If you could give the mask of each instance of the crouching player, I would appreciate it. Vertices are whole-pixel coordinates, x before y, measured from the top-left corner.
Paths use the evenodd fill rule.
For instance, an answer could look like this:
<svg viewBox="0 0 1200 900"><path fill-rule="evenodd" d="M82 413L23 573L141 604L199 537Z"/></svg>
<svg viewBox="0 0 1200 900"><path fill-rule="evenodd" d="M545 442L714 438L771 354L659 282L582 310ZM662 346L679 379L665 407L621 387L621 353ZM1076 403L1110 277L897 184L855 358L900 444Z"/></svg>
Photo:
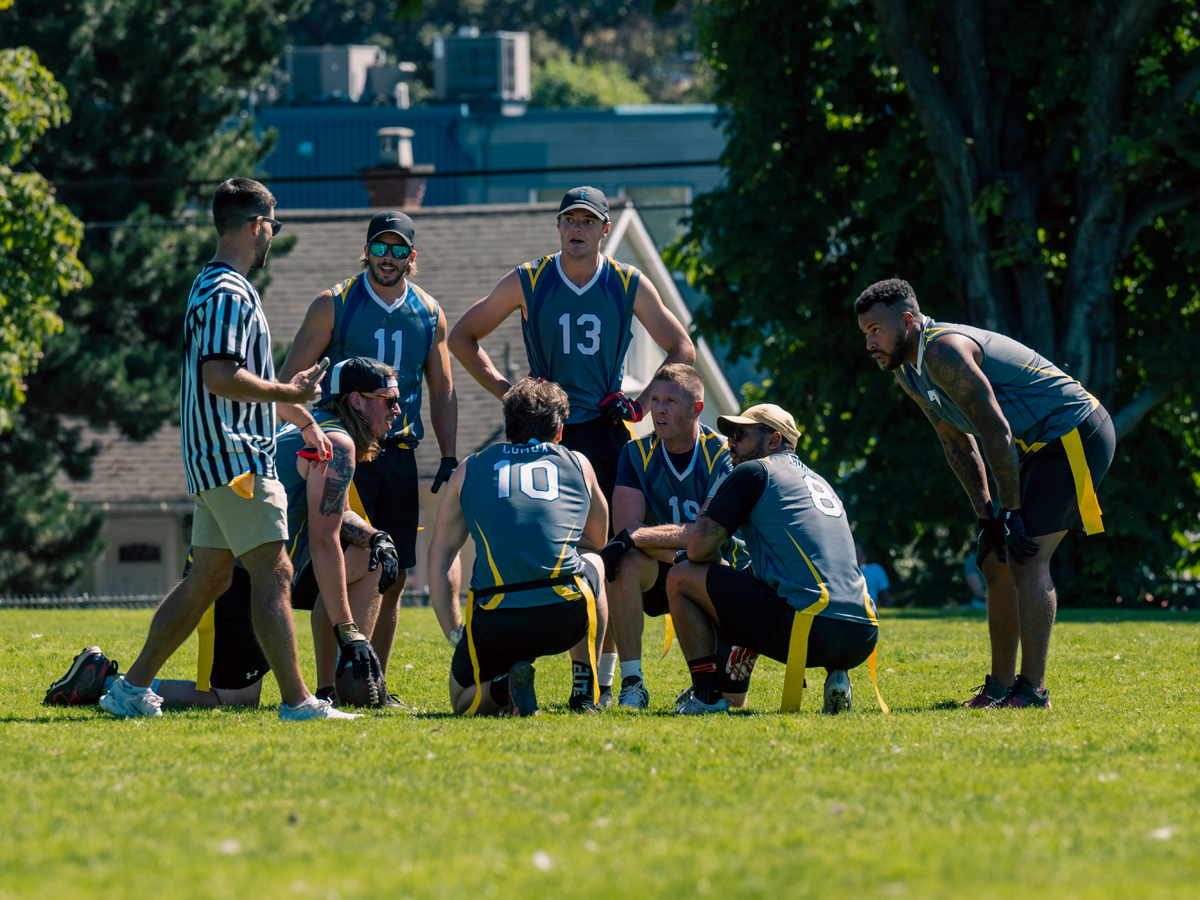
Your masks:
<svg viewBox="0 0 1200 900"><path fill-rule="evenodd" d="M581 454L561 446L562 427L569 409L567 395L556 383L524 379L508 390L503 398L507 443L495 445L470 457L455 470L440 503L429 552L430 599L440 625L455 649L449 679L450 701L456 713L530 715L537 713L533 664L535 658L570 651L574 673L571 709L595 710L595 657L607 617L600 575L601 560L594 552L607 537L608 510L590 462ZM447 573L469 534L475 541L476 555L465 609L461 609Z"/></svg>
<svg viewBox="0 0 1200 900"><path fill-rule="evenodd" d="M643 614L656 618L667 613L666 580L676 555L687 548L695 520L706 507L710 494L733 467L724 438L698 421L704 406L704 387L698 372L686 364L668 364L659 369L649 385L649 407L654 432L624 446L619 461L613 498L613 524L619 532L600 553L606 567L611 636L620 659L621 686L618 703L621 708L644 709L650 703L642 669ZM735 681L727 670L729 652L718 668L723 696L734 705L745 706L749 677ZM735 567L748 565L749 559L743 541L733 536L720 550L723 560ZM607 661L601 658L601 692Z"/></svg>
<svg viewBox="0 0 1200 900"><path fill-rule="evenodd" d="M874 652L879 631L876 614L857 563L853 540L841 501L827 483L793 454L799 433L792 416L774 404L762 404L737 417L719 417L717 426L728 436L735 466L699 517L687 550L688 561L673 566L668 576L667 591L678 637L692 673L693 690L676 711L693 715L726 711L729 703L721 696L716 664L717 628L732 642L787 664L782 712L799 708L806 665L826 667L824 712L835 713L851 709L851 688L847 671L870 659L874 678ZM751 571L718 565L721 545L740 528L750 554Z"/></svg>

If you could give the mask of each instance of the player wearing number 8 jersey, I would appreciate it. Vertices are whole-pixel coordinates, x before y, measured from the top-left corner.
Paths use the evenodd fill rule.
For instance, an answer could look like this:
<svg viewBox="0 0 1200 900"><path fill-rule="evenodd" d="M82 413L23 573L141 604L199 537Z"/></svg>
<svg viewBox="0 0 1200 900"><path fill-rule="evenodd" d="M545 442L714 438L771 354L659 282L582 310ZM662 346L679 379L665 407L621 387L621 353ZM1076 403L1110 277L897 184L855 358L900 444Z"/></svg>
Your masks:
<svg viewBox="0 0 1200 900"><path fill-rule="evenodd" d="M556 384L524 379L505 396L505 428L509 443L494 445L466 459L452 477L440 504L429 552L431 606L455 650L449 681L450 699L455 712L531 714L536 711L532 663L537 657L570 651L577 668L590 676L606 613L599 558L594 552L606 537L607 508L587 459L559 444L568 406L565 393ZM477 548L466 607L462 609L445 573L470 534ZM581 707L594 708L594 680L586 676L578 686Z"/></svg>
<svg viewBox="0 0 1200 900"><path fill-rule="evenodd" d="M339 392L337 364L355 357L374 358L396 370L401 408L375 460L359 464L354 475L354 488L370 523L391 535L399 555L400 579L384 593L372 641L386 673L407 568L414 566L419 514L415 449L424 434L421 410L423 380L428 385L431 423L443 458L432 488L435 494L456 466L455 451L457 408L446 343L447 321L437 302L409 280L416 272L415 226L408 216L395 210L376 214L370 221L360 262L364 271L319 294L312 302L282 369L283 376L327 355L333 363L322 386L326 397ZM323 439L319 428L307 429L305 435L321 452Z"/></svg>
<svg viewBox="0 0 1200 900"><path fill-rule="evenodd" d="M688 545L688 561L673 566L666 585L677 634L692 673L693 694L677 711L686 714L718 712L729 708L721 694L716 667L717 627L734 643L787 664L782 711L799 708L806 665L827 668L824 711L834 713L850 709L850 685L847 671L873 658L878 632L876 613L857 563L852 535L841 502L826 481L796 458L794 448L800 434L791 415L777 406L763 403L736 417L719 417L717 426L728 436L735 466L700 516ZM722 544L739 529L752 559L749 571L716 564Z"/></svg>
<svg viewBox="0 0 1200 900"><path fill-rule="evenodd" d="M531 376L560 383L569 398L570 411L562 438L562 445L585 454L592 464L606 500L611 504L619 453L631 435L625 421L639 421L649 401L649 388L634 400L621 393L625 354L629 346L631 318L636 317L667 356L665 363L693 363L695 348L679 321L663 305L656 289L637 269L600 254L600 244L611 228L607 199L600 190L584 186L566 192L557 217L561 251L524 264L505 275L487 297L473 305L455 325L449 337L450 348L468 371L489 391L501 399L511 386L478 343L515 311L520 309Z"/></svg>

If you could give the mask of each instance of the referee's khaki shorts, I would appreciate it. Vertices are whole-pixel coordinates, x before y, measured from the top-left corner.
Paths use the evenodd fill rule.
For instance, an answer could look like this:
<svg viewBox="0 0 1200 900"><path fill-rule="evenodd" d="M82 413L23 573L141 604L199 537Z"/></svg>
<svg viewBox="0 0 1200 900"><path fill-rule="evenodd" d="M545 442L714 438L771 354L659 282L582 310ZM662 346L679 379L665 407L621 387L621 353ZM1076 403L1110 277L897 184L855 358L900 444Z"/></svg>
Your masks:
<svg viewBox="0 0 1200 900"><path fill-rule="evenodd" d="M237 494L229 484L199 493L196 497L191 542L194 547L229 549L236 558L264 544L288 540L286 493L279 480L256 475L254 479L254 490L252 498L245 498Z"/></svg>

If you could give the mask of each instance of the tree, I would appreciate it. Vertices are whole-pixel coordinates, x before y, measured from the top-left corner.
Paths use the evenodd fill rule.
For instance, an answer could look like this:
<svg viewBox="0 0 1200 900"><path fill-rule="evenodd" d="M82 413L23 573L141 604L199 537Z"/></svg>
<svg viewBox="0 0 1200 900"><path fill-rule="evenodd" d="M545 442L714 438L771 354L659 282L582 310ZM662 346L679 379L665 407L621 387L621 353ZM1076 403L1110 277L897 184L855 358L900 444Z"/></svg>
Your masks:
<svg viewBox="0 0 1200 900"><path fill-rule="evenodd" d="M306 6L306 0L222 0L198 5L176 0L72 0L64 3L20 5L0 13L4 43L33 47L45 67L56 74L75 108L72 119L46 134L24 162L54 184L59 196L87 223L79 256L95 278L90 286L62 300L63 330L45 341L41 367L28 379L20 439L30 446L48 447L70 477L87 477L94 448L80 442L80 420L100 428L115 423L129 438L146 438L177 413L182 314L192 278L216 247L207 212L213 179L255 174L258 161L271 149L255 136L251 119L238 115L245 92L268 77L283 50L286 23ZM34 554L25 573L0 573L0 591L34 577L41 588L67 585L80 571L76 552L90 549L65 538L62 554ZM0 494L0 520L26 521L29 536L70 534L73 510L49 504L41 509L18 505L13 493ZM45 454L8 454L6 484L46 485Z"/></svg>
<svg viewBox="0 0 1200 900"><path fill-rule="evenodd" d="M872 281L897 276L910 280L930 315L1010 333L1066 367L1112 410L1122 436L1116 459L1101 491L1109 538L1069 543L1056 559L1065 600L1108 602L1152 590L1154 582L1195 563L1200 461L1193 381L1200 362L1200 282L1195 273L1200 205L1200 138L1194 124L1200 75L1194 2L955 3L831 0L782 6L757 0L716 0L697 8L700 46L709 47L729 140L723 160L729 183L696 202L690 230L672 259L710 299L697 317L699 330L757 358L773 379L766 394L794 411L804 430L802 451L822 472L838 477L861 540L939 602L962 555L973 519L921 415L867 359L850 307Z"/></svg>
<svg viewBox="0 0 1200 900"><path fill-rule="evenodd" d="M18 164L48 128L60 126L69 116L64 91L31 50L24 48L0 51L0 249L0 392L0 433L11 428L14 410L25 400L24 378L36 368L45 339L62 330L62 322L56 312L59 297L85 285L88 274L76 257L82 235L82 224L57 202L46 180L37 173L15 173L11 167Z"/></svg>
<svg viewBox="0 0 1200 900"><path fill-rule="evenodd" d="M637 82L630 78L624 69L615 63L577 64L567 54L562 52L544 60L532 73L531 96L530 105L536 107L560 108L567 107L605 107L623 104L644 104L650 102L650 98Z"/></svg>

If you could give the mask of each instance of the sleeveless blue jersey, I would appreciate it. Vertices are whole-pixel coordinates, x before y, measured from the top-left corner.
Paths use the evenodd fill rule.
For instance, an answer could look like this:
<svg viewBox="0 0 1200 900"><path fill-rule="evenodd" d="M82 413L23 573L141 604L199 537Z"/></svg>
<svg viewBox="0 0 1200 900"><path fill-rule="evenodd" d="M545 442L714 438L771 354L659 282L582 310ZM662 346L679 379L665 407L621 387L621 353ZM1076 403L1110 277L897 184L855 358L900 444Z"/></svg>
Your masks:
<svg viewBox="0 0 1200 900"><path fill-rule="evenodd" d="M461 493L461 504L466 524L475 542L476 555L470 583L472 591L582 572L585 566L576 548L592 502L581 463L571 451L558 444L531 442L524 444L497 444L470 457ZM491 607L502 602L504 608L541 606L580 598L574 586L562 585L507 594L499 593L481 599L480 604Z"/></svg>
<svg viewBox="0 0 1200 900"><path fill-rule="evenodd" d="M689 523L695 521L704 502L720 480L733 469L725 438L701 423L699 436L689 464L681 472L676 468L661 441L652 433L628 443L623 447L618 465L616 485L639 488L646 499L649 525ZM744 542L735 535L721 547L722 556L732 567L741 568L750 563Z"/></svg>
<svg viewBox="0 0 1200 900"><path fill-rule="evenodd" d="M958 334L970 339L980 348L982 359L981 368L1011 429L1022 460L1055 439L1067 434L1088 418L1100 404L1080 384L1030 348L1001 334L963 325L936 322L927 316L923 318L917 365L904 364L896 370L899 378L909 389L928 402L938 417L961 431L978 437L975 428L947 394L933 382L924 366L925 348L930 341L944 334Z"/></svg>
<svg viewBox="0 0 1200 900"><path fill-rule="evenodd" d="M301 430L294 425L288 423L277 432L277 464L278 476L284 488L287 502L288 539L287 546L289 558L293 561L293 567L297 574L309 558L309 545L307 491L307 481L300 474L297 468L297 453L307 445ZM314 409L313 413L318 425L326 432L348 433L338 418L323 409Z"/></svg>
<svg viewBox="0 0 1200 900"><path fill-rule="evenodd" d="M423 368L434 343L440 308L436 301L409 280L406 295L389 311L367 285L367 275L363 272L333 287L335 320L329 345L325 353L334 365L348 358L359 356L374 358L397 369L401 410L389 433L389 438L398 438L412 448L424 437L421 414ZM329 395L331 375L327 371L322 383L323 393Z"/></svg>
<svg viewBox="0 0 1200 900"><path fill-rule="evenodd" d="M625 357L632 335L630 330L634 304L641 275L640 270L604 256L594 278L581 289L562 275L558 253L517 266L528 312L522 328L531 374L557 382L569 396L570 410L566 424L576 424L600 417L599 404L607 396L621 389Z"/></svg>

